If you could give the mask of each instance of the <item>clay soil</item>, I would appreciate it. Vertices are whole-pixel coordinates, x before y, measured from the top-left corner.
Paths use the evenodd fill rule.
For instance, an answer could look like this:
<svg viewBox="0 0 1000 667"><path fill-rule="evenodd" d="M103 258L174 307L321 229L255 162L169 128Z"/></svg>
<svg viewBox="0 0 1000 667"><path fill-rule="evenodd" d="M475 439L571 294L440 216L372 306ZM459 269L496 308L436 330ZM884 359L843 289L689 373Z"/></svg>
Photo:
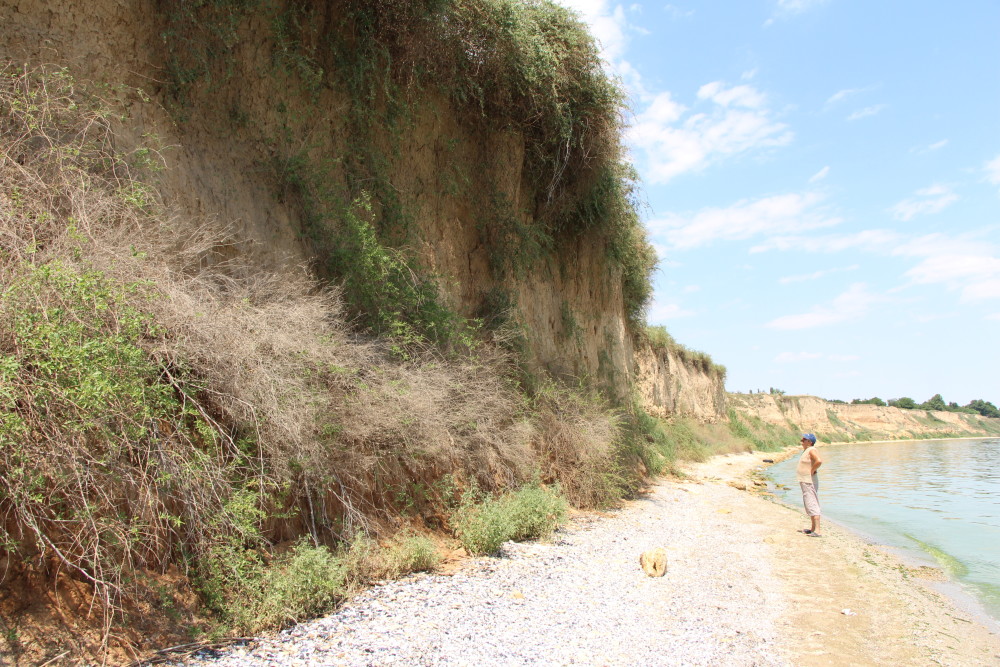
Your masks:
<svg viewBox="0 0 1000 667"><path fill-rule="evenodd" d="M946 583L944 573L932 568L908 566L894 555L827 521L823 523L823 537L815 540L797 531L808 526L806 515L761 493L761 487L753 484L754 474L766 467L763 458L780 459L781 455L754 453L715 457L704 463L688 466L688 482L665 482L669 484L700 484L698 502L709 502L731 492L730 487L742 488L745 501L723 517L732 522L752 522L763 526L772 570L782 582L787 610L780 622L784 651L794 665L977 665L1000 664L1000 636L992 622L967 610L939 590Z"/></svg>

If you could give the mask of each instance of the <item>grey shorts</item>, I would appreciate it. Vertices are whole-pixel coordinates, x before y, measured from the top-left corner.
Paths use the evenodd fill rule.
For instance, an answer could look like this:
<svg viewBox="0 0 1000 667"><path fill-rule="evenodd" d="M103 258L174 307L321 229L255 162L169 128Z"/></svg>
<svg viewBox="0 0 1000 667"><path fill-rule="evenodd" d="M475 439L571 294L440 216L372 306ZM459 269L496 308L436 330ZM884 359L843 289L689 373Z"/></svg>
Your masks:
<svg viewBox="0 0 1000 667"><path fill-rule="evenodd" d="M818 484L800 482L805 510L807 516L821 516L821 510L818 498L817 491Z"/></svg>

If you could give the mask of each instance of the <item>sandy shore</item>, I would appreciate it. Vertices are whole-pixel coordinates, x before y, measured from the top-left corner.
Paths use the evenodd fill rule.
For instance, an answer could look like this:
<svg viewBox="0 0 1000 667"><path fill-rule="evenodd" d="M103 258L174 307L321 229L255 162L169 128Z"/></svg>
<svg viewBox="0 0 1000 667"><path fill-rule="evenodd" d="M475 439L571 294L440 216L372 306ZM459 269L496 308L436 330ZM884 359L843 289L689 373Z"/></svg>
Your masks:
<svg viewBox="0 0 1000 667"><path fill-rule="evenodd" d="M986 625L991 622L969 612L938 590L946 578L942 572L932 568L908 566L887 551L830 522L824 522L822 539L811 539L797 530L808 525L803 513L757 493L753 484L747 482L755 471L764 469L763 458L779 459L780 455L755 453L716 457L707 462L687 467L691 483L702 491L694 497L705 503L723 502L732 487L747 486L742 502L723 517L734 523L750 522L765 527L766 554L773 576L780 581L786 604L778 623L783 651L794 665L1000 665L1000 637Z"/></svg>

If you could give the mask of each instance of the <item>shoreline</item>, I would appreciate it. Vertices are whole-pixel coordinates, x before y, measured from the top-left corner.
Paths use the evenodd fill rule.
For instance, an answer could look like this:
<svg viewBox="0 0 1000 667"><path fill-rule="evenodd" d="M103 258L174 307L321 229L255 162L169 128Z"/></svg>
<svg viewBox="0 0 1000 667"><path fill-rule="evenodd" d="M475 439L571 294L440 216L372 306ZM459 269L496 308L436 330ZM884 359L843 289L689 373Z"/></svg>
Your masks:
<svg viewBox="0 0 1000 667"><path fill-rule="evenodd" d="M796 530L805 526L803 513L755 492L754 476L772 454L759 452L718 456L684 467L685 476L661 479L641 497L609 512L577 512L549 541L504 544L499 555L461 559L451 572L424 573L382 583L360 594L332 614L216 652L190 657L183 664L210 667L305 667L316 664L362 667L369 665L557 664L561 665L716 664L777 667L835 665L979 665L1000 663L1000 638L930 586L937 569L911 567L838 525L826 525L821 539L811 539ZM656 546L665 550L666 568L662 577L647 577L637 556Z"/></svg>
<svg viewBox="0 0 1000 667"><path fill-rule="evenodd" d="M825 443L817 443L817 446L835 446L850 445L873 444L904 443L917 442L940 441L987 440L1000 440L1000 435L983 435L979 436L944 437L938 438L916 438L894 439L871 440L859 441L836 441ZM799 446L795 446L792 451L798 450Z"/></svg>
<svg viewBox="0 0 1000 667"><path fill-rule="evenodd" d="M754 493L753 476L770 466L763 459L783 460L801 448L789 448L784 452L723 455L686 468L693 483L734 487L744 496L745 515L730 519L760 522L775 532L764 539L771 544L768 559L776 577L782 581L788 606L782 622L786 627L785 651L796 665L861 664L927 664L934 661L952 665L974 665L1000 662L1000 624L957 582L952 581L941 568L910 563L890 546L881 544L834 521L824 520L823 539L810 540L796 530L807 523L802 511L774 496Z"/></svg>
<svg viewBox="0 0 1000 667"><path fill-rule="evenodd" d="M974 592L970 591L966 584L954 577L929 554L914 548L909 549L881 542L876 535L848 526L824 514L823 520L825 524L833 524L863 541L886 552L908 567L933 569L941 572L942 579L938 581L929 581L928 585L947 597L959 608L973 616L993 633L1000 634L1000 615L990 611ZM976 440L1000 440L1000 436L971 436L950 438L915 438L899 440L845 441L818 444L819 447L831 446L905 443L919 443L933 441L946 442ZM762 463L761 470L765 470L792 457L802 451L800 446L790 447L775 454L773 463ZM781 497L770 489L773 500L795 511L801 511L800 504Z"/></svg>

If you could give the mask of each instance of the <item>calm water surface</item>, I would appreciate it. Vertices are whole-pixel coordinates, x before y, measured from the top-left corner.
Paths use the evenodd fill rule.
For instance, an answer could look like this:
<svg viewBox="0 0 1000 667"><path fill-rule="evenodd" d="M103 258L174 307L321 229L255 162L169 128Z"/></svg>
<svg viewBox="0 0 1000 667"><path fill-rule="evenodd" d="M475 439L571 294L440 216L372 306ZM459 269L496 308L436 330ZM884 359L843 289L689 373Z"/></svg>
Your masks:
<svg viewBox="0 0 1000 667"><path fill-rule="evenodd" d="M1000 621L1000 439L944 440L885 443L866 443L820 448L825 463L820 470L820 497L824 516L924 563L939 566L981 602L991 617ZM785 502L801 507L801 495L795 475L797 455L767 470L772 480L789 488L777 491Z"/></svg>

